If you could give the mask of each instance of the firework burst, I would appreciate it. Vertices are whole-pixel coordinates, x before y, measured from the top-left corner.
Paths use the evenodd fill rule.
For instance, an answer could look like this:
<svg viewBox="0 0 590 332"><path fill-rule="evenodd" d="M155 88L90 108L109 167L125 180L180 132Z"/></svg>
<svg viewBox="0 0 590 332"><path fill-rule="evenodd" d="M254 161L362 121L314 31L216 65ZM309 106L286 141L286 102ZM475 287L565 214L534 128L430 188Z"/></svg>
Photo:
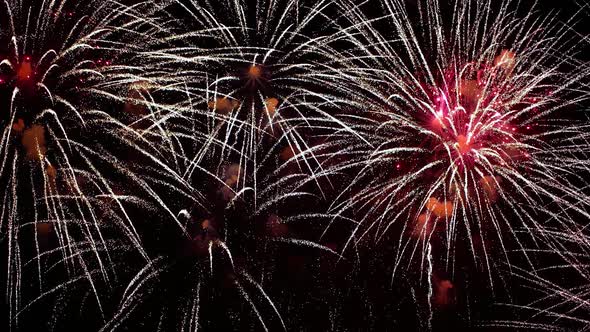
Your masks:
<svg viewBox="0 0 590 332"><path fill-rule="evenodd" d="M491 273L496 263L512 249L523 248L522 241L540 241L533 231L518 233L520 229L537 230L552 226L566 230L578 228L576 220L587 220L589 199L583 190L586 186L588 121L580 106L588 100L588 65L576 56L585 46L583 38L570 32L575 19L565 24L557 22L555 16L542 16L510 0L493 7L490 1L457 1L448 6L439 1L418 1L416 9L398 0L380 2L386 15L372 19L360 7L347 2L343 8L354 24L348 29L364 56L359 56L357 72L362 109L347 116L347 122L368 140L370 146L338 134L326 147L328 159L338 156L343 161L333 168L333 172L348 174L353 168L355 177L331 207L331 214L359 216L360 222L354 229L347 245L356 244L372 235L376 241L396 241L395 272L406 259L421 255L423 264L433 264L430 252L443 259L444 267L452 267L462 252L469 251L477 265Z"/></svg>
<svg viewBox="0 0 590 332"><path fill-rule="evenodd" d="M103 327L105 331L153 324L170 330L222 328L230 330L250 327L267 331L286 328L281 308L284 302L275 303L268 291L276 290L272 281L276 271L290 262L286 247L302 248L310 252L319 251L335 257L339 256L330 248L304 238L310 232L301 231L301 223L308 224L327 216L313 212L318 199L309 188L315 188L315 178L298 170L297 163L281 161L281 144L277 143L267 154L257 157L257 174L245 175L239 164L221 161L222 166L220 176L207 170L218 163L203 161L185 179L188 186L184 191L200 194L192 199L180 198L169 206L186 207L178 212L181 228L170 225L170 218L160 220L161 231L145 242L148 248L157 248L154 259L137 271L127 286L114 317ZM192 155L179 155L174 158L181 162L195 160ZM292 210L293 201L309 207ZM258 180L259 190L253 190L254 179ZM158 221L152 220L151 231Z"/></svg>
<svg viewBox="0 0 590 332"><path fill-rule="evenodd" d="M308 220L327 219L325 215L310 213L321 198L316 196L319 179L312 174L318 170L311 148L315 132L343 126L327 111L342 101L338 99L340 57L336 51L331 52L328 43L335 37L323 12L333 2L324 0L306 7L302 1L261 2L257 3L226 1L215 3L196 1L175 1L157 15L160 28L170 35L161 39L159 51L148 54L148 60L159 64L160 69L169 71L159 83L167 89L169 105L159 104L153 108L162 116L157 126L168 136L161 146L169 147L168 165L184 183L180 192L190 193L168 205L171 210L179 211L181 221L168 230L171 240L153 239L155 246L169 248L155 253L158 258L140 270L130 283L115 317L104 328L108 330L135 324L138 313L149 312L154 324L182 329L223 325L230 329L245 323L253 313L256 327L271 330L286 327L279 309L265 289L277 268L277 251L286 244L334 253L330 248L305 240L310 232L294 233L289 224ZM214 318L226 310L245 318L222 321ZM249 310L233 308L229 299L238 296ZM310 206L293 210L293 202ZM166 19L167 15L183 19L175 21ZM172 250L170 244L184 243ZM174 302L166 299L173 293Z"/></svg>
<svg viewBox="0 0 590 332"><path fill-rule="evenodd" d="M2 201L1 234L7 250L7 295L11 326L17 326L20 313L42 297L60 290L78 279L88 283L100 306L96 280L108 283L114 277L109 249L113 244L105 238L105 228L118 229L138 251L144 252L138 235L124 209L123 202L133 200L133 194L124 192L113 183L114 178L124 178L145 190L149 190L116 155L132 151L152 157L150 147L139 148L143 141L140 134L124 123L126 116L120 112L122 102L132 100L133 83L145 81L140 75L141 66L132 64L134 46L120 47L131 36L137 40L150 28L136 14L142 3L130 8L113 2L97 3L81 1L8 1L1 2L2 33L0 37L0 96L4 110L0 173L3 188ZM65 283L54 284L57 275L71 275ZM37 292L22 292L31 283Z"/></svg>
<svg viewBox="0 0 590 332"><path fill-rule="evenodd" d="M325 14L333 5L332 1L307 2L287 0L278 2L264 1L253 3L245 1L226 1L211 3L207 1L174 1L166 9L167 15L183 18L177 21L162 19L170 35L160 53L154 56L155 61L173 69L168 84L171 89L176 88L182 101L169 108L165 126L184 139L193 138L192 152L219 149L222 155L217 160L238 163L246 174L255 174L255 167L251 162L259 149L265 151L279 140L283 145L285 159L296 156L302 167L313 170L317 167L313 157L300 156L312 150L311 131L343 126L331 113L342 100L341 68L344 56L331 46L342 36L336 34L337 27ZM187 122L185 118L200 120ZM194 154L199 158L203 158L203 154ZM190 127L182 126L190 122Z"/></svg>
<svg viewBox="0 0 590 332"><path fill-rule="evenodd" d="M315 288L324 276L315 273L321 259L330 256L330 266L354 265L346 274L347 296L333 289L319 290L333 330L343 297L360 294L366 302L353 307L374 310L370 292L382 286L356 284L355 277L368 275L372 284L386 264L397 275L409 265L417 269L399 278L409 301L420 311L422 296L427 310L416 315L422 328L432 329L436 308L446 308L455 300L455 268L473 262L474 272L488 274L485 287L494 286L496 267L505 263L517 277L547 293L542 300L523 307L539 316L577 322L586 327L587 288L550 282L546 271L567 269L587 283L585 223L590 219L588 183L589 123L583 107L588 103L590 67L580 54L588 49L587 39L575 32L576 15L566 23L515 0L490 1L381 0L377 2L348 0L219 0L175 0L132 2L6 0L0 4L0 99L4 108L0 179L3 188L0 236L7 253L7 295L11 328L21 328L24 314L51 297L99 314L93 323L107 331L157 326L157 330L240 329L285 330L303 318L298 310L311 303L307 294L286 294L285 289L297 289L284 274L306 275ZM368 250L369 261L358 248L368 241L387 244L379 252ZM68 304L54 304L53 326L64 313ZM521 327L549 329L552 325L519 322ZM547 257L564 263L542 265ZM324 279L339 278L333 270ZM345 259L354 250L355 260ZM389 303L380 312L396 306Z"/></svg>

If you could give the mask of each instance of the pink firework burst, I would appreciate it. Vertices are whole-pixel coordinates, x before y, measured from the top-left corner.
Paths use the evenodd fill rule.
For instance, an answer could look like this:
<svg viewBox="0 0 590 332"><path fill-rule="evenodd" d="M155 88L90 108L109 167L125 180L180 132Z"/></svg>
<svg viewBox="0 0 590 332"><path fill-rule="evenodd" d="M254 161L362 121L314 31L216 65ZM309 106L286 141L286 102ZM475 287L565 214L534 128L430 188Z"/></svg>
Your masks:
<svg viewBox="0 0 590 332"><path fill-rule="evenodd" d="M359 65L350 71L359 89L352 113L344 116L346 122L365 138L366 143L348 134L336 134L324 145L330 170L333 174L352 174L352 179L329 210L346 221L351 216L356 222L345 248L357 245L367 239L389 243L395 255L393 270L421 255L424 263L433 264L430 254L441 258L445 267L450 268L469 251L467 258L491 273L492 267L514 249L522 249L524 243L546 241L537 231L550 227L571 230L579 229L578 220L588 220L587 208L590 200L585 192L588 144L588 121L582 107L589 97L586 81L589 73L588 65L576 56L585 45L581 37L571 34L572 21L565 24L558 22L555 17L537 15L534 8L521 8L515 1L505 1L494 7L490 2L457 1L449 7L437 0L418 1L416 14L404 1L385 0L380 3L386 14L377 18L368 17L359 7L348 6L348 16L354 23L355 46L360 50ZM528 264L533 264L527 254Z"/></svg>

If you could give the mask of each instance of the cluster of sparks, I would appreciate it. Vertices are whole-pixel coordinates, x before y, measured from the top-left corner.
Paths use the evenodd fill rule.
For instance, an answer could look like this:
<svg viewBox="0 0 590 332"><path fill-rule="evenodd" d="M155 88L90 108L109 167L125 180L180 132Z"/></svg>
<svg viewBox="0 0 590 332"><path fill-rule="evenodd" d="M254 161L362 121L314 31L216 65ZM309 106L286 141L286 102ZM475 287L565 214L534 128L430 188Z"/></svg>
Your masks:
<svg viewBox="0 0 590 332"><path fill-rule="evenodd" d="M103 332L154 324L158 330L216 329L216 321L207 321L207 301L222 289L235 289L263 330L289 329L282 302L265 291L274 269L273 254L285 245L331 256L338 262L362 260L362 250L391 250L390 279L419 272L419 287L425 287L428 328L432 329L433 310L449 304L455 269L475 263L493 289L496 275L519 280L541 289L542 299L518 307L544 322L497 320L492 325L551 329L564 321L589 326L588 283L571 289L543 276L543 271L563 268L587 281L590 275L583 262L588 256L590 122L584 109L590 98L590 64L578 55L588 48L588 37L575 32L575 20L584 18L584 8L568 22L559 22L555 15L544 16L515 1L418 0L415 8L402 0L381 0L377 10L362 1L342 0L303 1L163 0L139 1L7 0L0 4L0 96L3 107L0 174L1 193L0 240L6 260L6 299L10 330L19 330L21 317L49 298L68 292L84 292L95 301ZM316 226L299 233L291 225L306 222ZM544 255L557 264L542 268ZM523 262L512 260L515 251ZM133 321L146 315L146 322Z"/></svg>

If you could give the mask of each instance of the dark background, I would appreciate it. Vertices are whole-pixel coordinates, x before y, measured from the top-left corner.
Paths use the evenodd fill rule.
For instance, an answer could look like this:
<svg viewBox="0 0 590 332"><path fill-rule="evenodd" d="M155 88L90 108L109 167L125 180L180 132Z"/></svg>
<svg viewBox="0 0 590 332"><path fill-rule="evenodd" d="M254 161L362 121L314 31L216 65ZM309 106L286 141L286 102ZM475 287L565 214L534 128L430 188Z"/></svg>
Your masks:
<svg viewBox="0 0 590 332"><path fill-rule="evenodd" d="M320 254L310 249L292 248L278 247L270 264L274 266L273 283L267 291L276 302L289 330L294 331L410 331L427 329L428 314L424 282L420 283L420 275L391 279L391 260L385 248L360 252L360 262L336 261L333 256ZM529 293L517 287L511 287L511 280L498 280L501 287L491 290L484 276L472 272L467 268L457 271L457 305L444 308L435 308L431 328L436 331L450 331L473 330L478 321L510 317L510 312L495 306L496 302L522 301L527 302ZM20 320L23 331L64 331L71 330L96 331L101 325L101 319L92 300L87 300L87 289L80 287L39 302L23 313ZM165 226L159 225L156 229L160 232L157 236L146 234L147 243L154 243L151 249L154 253L164 251L180 262L162 278L163 287L155 286L153 297L129 319L123 330L134 331L155 331L158 324L159 309L164 302L173 309L175 300L183 296L185 283L191 283L190 275L195 261L177 256L182 247L178 234L166 233ZM261 331L261 327L235 290L229 289L224 278L213 283L209 291L211 301L203 303L204 328L210 331ZM556 10L555 15L566 21L581 8L574 0L540 0L538 7L541 12L548 13ZM104 304L107 316L115 312L122 289L115 289L111 301ZM582 33L590 32L589 10L585 9L577 28ZM145 219L145 226L158 225L158 217L137 211L137 215ZM271 332L281 328L276 319L271 319L267 326ZM298 204L321 207L322 202L302 201ZM163 241L175 244L163 249L155 244ZM272 317L272 308L261 308L262 313ZM376 9L372 15L379 15L378 6L364 6ZM8 330L1 320L0 331ZM165 331L172 330L172 324L161 329ZM523 7L534 1L524 0ZM297 230L301 235L311 231ZM0 310L7 311L6 307L0 305ZM586 52L582 57L590 58ZM305 234L312 238L314 234ZM170 320L177 316L171 315Z"/></svg>

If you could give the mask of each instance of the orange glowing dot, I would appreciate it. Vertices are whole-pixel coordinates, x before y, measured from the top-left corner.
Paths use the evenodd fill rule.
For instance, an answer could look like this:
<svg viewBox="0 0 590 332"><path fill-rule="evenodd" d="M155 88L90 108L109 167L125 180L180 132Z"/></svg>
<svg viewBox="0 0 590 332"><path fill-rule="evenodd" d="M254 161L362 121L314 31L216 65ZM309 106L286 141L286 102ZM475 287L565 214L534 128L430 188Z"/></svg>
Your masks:
<svg viewBox="0 0 590 332"><path fill-rule="evenodd" d="M448 217L452 214L454 206L452 202L448 201L444 202L439 202L439 203L432 212L433 212L433 214L440 218L443 217Z"/></svg>
<svg viewBox="0 0 590 332"><path fill-rule="evenodd" d="M432 212L436 207L439 204L439 200L433 197L430 197L427 201L425 206L428 210Z"/></svg>
<svg viewBox="0 0 590 332"><path fill-rule="evenodd" d="M210 221L207 219L206 219L201 222L201 228L205 230L206 229L208 229L211 225Z"/></svg>
<svg viewBox="0 0 590 332"><path fill-rule="evenodd" d="M478 83L477 80L462 80L459 88L460 90L460 94L466 99L471 102L478 102L476 101L480 98L481 92L481 88Z"/></svg>
<svg viewBox="0 0 590 332"><path fill-rule="evenodd" d="M467 153L471 150L471 146L469 141L467 137L463 135L458 135L456 139L457 141L457 147L460 153L463 154Z"/></svg>
<svg viewBox="0 0 590 332"><path fill-rule="evenodd" d="M259 66L253 65L251 67L250 65L248 72L248 76L252 79L256 79L260 77L262 73L262 69Z"/></svg>
<svg viewBox="0 0 590 332"><path fill-rule="evenodd" d="M450 201L440 202L437 198L431 197L427 201L425 207L437 217L447 217L451 215L453 211L454 207L454 203Z"/></svg>
<svg viewBox="0 0 590 332"><path fill-rule="evenodd" d="M51 165L47 165L46 170L47 176L52 180L54 180L57 174L57 172L54 166Z"/></svg>
<svg viewBox="0 0 590 332"><path fill-rule="evenodd" d="M15 132L21 133L24 130L25 126L23 119L18 119L17 122L13 123L12 128Z"/></svg>
<svg viewBox="0 0 590 332"><path fill-rule="evenodd" d="M273 115L276 111L276 109L279 103L278 99L274 98L268 98L267 100L266 98L265 105L266 109L269 115Z"/></svg>
<svg viewBox="0 0 590 332"><path fill-rule="evenodd" d="M418 218L418 225L422 226L423 225L428 222L429 218L430 217L426 214L420 214Z"/></svg>
<svg viewBox="0 0 590 332"><path fill-rule="evenodd" d="M515 64L515 53L509 50L502 50L501 54L496 57L494 61L495 66L503 68L509 70L513 68Z"/></svg>
<svg viewBox="0 0 590 332"><path fill-rule="evenodd" d="M28 159L35 159L39 160L43 159L47 150L45 143L45 130L43 126L39 125L33 125L32 127L24 131L22 139L22 143L24 148L26 149Z"/></svg>
<svg viewBox="0 0 590 332"><path fill-rule="evenodd" d="M222 113L228 113L239 107L240 103L236 100L232 100L226 97L221 97L223 98L217 98L215 99L217 100L208 102L208 106L210 109L214 109Z"/></svg>

